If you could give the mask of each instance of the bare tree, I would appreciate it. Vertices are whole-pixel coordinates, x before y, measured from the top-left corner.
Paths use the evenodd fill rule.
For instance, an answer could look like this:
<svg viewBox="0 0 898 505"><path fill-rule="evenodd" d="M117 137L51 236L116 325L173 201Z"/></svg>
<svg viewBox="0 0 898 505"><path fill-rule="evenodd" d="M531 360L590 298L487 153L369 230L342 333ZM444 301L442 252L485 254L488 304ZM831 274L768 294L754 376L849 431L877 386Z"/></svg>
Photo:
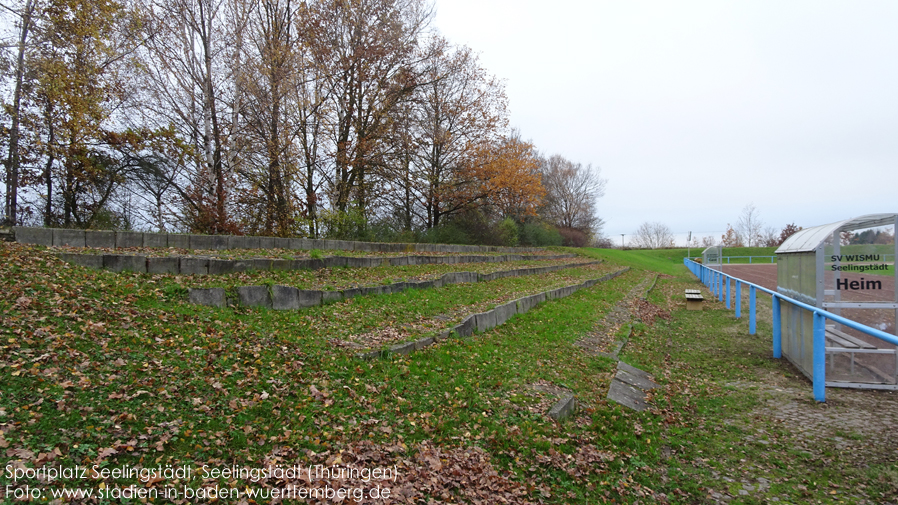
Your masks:
<svg viewBox="0 0 898 505"><path fill-rule="evenodd" d="M638 248L655 249L667 247L671 247L674 242L674 237L672 232L668 226L658 222L643 222L634 234L634 236L631 240L631 246Z"/></svg>
<svg viewBox="0 0 898 505"><path fill-rule="evenodd" d="M604 195L607 180L600 177L600 169L578 163L574 163L559 155L554 155L542 162L543 184L547 193L542 213L547 220L562 228L576 229L589 234L600 235L603 222L598 216L596 207L597 199Z"/></svg>
<svg viewBox="0 0 898 505"><path fill-rule="evenodd" d="M760 243L762 243L767 247L772 247L780 245L779 236L779 232L776 228L771 226L764 227L763 233L761 237Z"/></svg>
<svg viewBox="0 0 898 505"><path fill-rule="evenodd" d="M748 247L758 246L761 241L763 224L760 218L760 214L752 202L744 207L737 223L736 230L743 244Z"/></svg>

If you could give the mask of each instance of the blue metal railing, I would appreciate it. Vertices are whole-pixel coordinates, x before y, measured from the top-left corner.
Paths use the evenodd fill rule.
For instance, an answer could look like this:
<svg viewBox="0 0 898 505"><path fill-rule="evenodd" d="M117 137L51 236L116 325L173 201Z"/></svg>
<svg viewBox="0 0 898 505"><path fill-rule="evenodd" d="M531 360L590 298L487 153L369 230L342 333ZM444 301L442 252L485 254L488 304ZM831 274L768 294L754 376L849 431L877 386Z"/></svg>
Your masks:
<svg viewBox="0 0 898 505"><path fill-rule="evenodd" d="M830 320L892 344L898 345L898 337L845 318L816 307L803 303L768 289L731 276L685 258L684 263L711 291L721 302L725 300L727 309L731 308L731 280L735 282L735 291L736 317L741 318L741 293L743 284L749 286L749 334L756 334L756 292L759 290L772 296L772 318L773 330L772 341L774 358L782 358L782 346L781 303L785 302L804 310L809 311L813 314L812 380L814 397L819 402L825 402L825 328L826 320Z"/></svg>

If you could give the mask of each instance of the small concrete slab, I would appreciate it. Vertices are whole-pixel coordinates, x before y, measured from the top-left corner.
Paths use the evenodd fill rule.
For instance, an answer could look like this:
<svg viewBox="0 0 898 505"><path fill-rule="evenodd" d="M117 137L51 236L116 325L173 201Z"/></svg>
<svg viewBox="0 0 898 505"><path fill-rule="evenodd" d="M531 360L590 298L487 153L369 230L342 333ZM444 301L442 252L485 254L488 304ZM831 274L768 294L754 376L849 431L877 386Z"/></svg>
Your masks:
<svg viewBox="0 0 898 505"><path fill-rule="evenodd" d="M356 357L363 360L369 360L378 359L382 357L383 353L380 349L372 351L357 354Z"/></svg>
<svg viewBox="0 0 898 505"><path fill-rule="evenodd" d="M516 303L513 301L502 305L498 306L492 311L495 315L495 320L496 326L503 324L508 320L512 318L517 312Z"/></svg>
<svg viewBox="0 0 898 505"><path fill-rule="evenodd" d="M109 230L87 230L85 233L85 246L91 248L107 248L112 249L116 247L116 232Z"/></svg>
<svg viewBox="0 0 898 505"><path fill-rule="evenodd" d="M322 291L316 290L299 290L297 296L298 303L300 308L311 307L321 305L322 301Z"/></svg>
<svg viewBox="0 0 898 505"><path fill-rule="evenodd" d="M213 237L208 235L204 235L190 234L189 237L189 249L200 250L210 250L214 249L213 244Z"/></svg>
<svg viewBox="0 0 898 505"><path fill-rule="evenodd" d="M299 290L295 287L276 285L271 287L272 308L276 310L295 310L300 308L299 303Z"/></svg>
<svg viewBox="0 0 898 505"><path fill-rule="evenodd" d="M206 289L196 288L189 288L189 300L191 303L208 306L221 307L226 307L225 289L221 288L210 288Z"/></svg>
<svg viewBox="0 0 898 505"><path fill-rule="evenodd" d="M17 243L46 246L48 247L53 245L53 229L47 228L19 227L17 226L12 229Z"/></svg>
<svg viewBox="0 0 898 505"><path fill-rule="evenodd" d="M607 398L632 409L638 411L643 411L649 406L645 401L645 392L633 386L618 380L612 380L607 397Z"/></svg>
<svg viewBox="0 0 898 505"><path fill-rule="evenodd" d="M59 258L68 263L78 265L89 268L98 269L103 269L103 256L101 255L66 253L60 253Z"/></svg>
<svg viewBox="0 0 898 505"><path fill-rule="evenodd" d="M197 257L180 257L180 266L179 270L181 275L207 275L209 271L209 258Z"/></svg>
<svg viewBox="0 0 898 505"><path fill-rule="evenodd" d="M355 288L351 288L343 290L342 292L344 299L348 299L363 295L362 294L361 289L357 287Z"/></svg>
<svg viewBox="0 0 898 505"><path fill-rule="evenodd" d="M252 258L252 259L245 260L252 265L252 269L258 271L266 271L271 270L272 260L268 258Z"/></svg>
<svg viewBox="0 0 898 505"><path fill-rule="evenodd" d="M169 247L168 242L168 234L164 233L143 233L143 247L148 248L165 248Z"/></svg>
<svg viewBox="0 0 898 505"><path fill-rule="evenodd" d="M334 303L339 302L343 300L343 293L340 291L322 291L322 304Z"/></svg>
<svg viewBox="0 0 898 505"><path fill-rule="evenodd" d="M389 348L389 352L392 354L408 355L416 349L415 342L409 342L405 343L394 345Z"/></svg>
<svg viewBox="0 0 898 505"><path fill-rule="evenodd" d="M186 249L190 249L190 235L184 234L168 234L168 243L167 247L170 248Z"/></svg>
<svg viewBox="0 0 898 505"><path fill-rule="evenodd" d="M178 257L147 257L147 273L154 274L178 274L180 262Z"/></svg>
<svg viewBox="0 0 898 505"><path fill-rule="evenodd" d="M249 244L246 236L228 236L228 249L247 249L252 248Z"/></svg>
<svg viewBox="0 0 898 505"><path fill-rule="evenodd" d="M292 239L281 237L274 237L273 240L273 247L276 249L290 249L290 240Z"/></svg>
<svg viewBox="0 0 898 505"><path fill-rule="evenodd" d="M293 260L283 259L271 259L270 262L270 270L275 271L285 271L292 270Z"/></svg>
<svg viewBox="0 0 898 505"><path fill-rule="evenodd" d="M120 249L123 248L138 248L143 247L144 235L142 232L121 231L115 231L115 247Z"/></svg>
<svg viewBox="0 0 898 505"><path fill-rule="evenodd" d="M464 338L471 336L473 332L475 321L475 315L470 315L462 320L459 324L452 328L452 331L456 333L459 337Z"/></svg>
<svg viewBox="0 0 898 505"><path fill-rule="evenodd" d="M233 272L234 262L230 260L221 259L215 258L210 258L208 262L208 273L211 275L219 275L228 274Z"/></svg>
<svg viewBox="0 0 898 505"><path fill-rule="evenodd" d="M416 350L420 350L431 345L435 342L435 337L427 337L418 340L414 342Z"/></svg>
<svg viewBox="0 0 898 505"><path fill-rule="evenodd" d="M275 249L275 237L259 237L259 244L258 249Z"/></svg>
<svg viewBox="0 0 898 505"><path fill-rule="evenodd" d="M474 324L478 332L483 332L495 327L496 325L496 313L492 310L487 312L479 313L474 315L475 320Z"/></svg>
<svg viewBox="0 0 898 505"><path fill-rule="evenodd" d="M616 379L638 388L644 391L646 391L660 387L660 386L645 376L644 372L637 374L631 373L623 369L619 368L615 376Z"/></svg>
<svg viewBox="0 0 898 505"><path fill-rule="evenodd" d="M575 414L577 410L577 403L575 397L569 394L563 397L552 407L548 413L548 416L557 421L561 421Z"/></svg>
<svg viewBox="0 0 898 505"><path fill-rule="evenodd" d="M292 250L306 250L311 249L309 244L308 239L302 238L290 238L288 242L288 248Z"/></svg>
<svg viewBox="0 0 898 505"><path fill-rule="evenodd" d="M132 272L147 273L146 260L146 256L138 255L103 255L103 268L115 272Z"/></svg>
<svg viewBox="0 0 898 505"><path fill-rule="evenodd" d="M323 261L325 268L348 267L348 258L341 256L331 256L323 259Z"/></svg>
<svg viewBox="0 0 898 505"><path fill-rule="evenodd" d="M85 247L85 234L84 230L58 229L52 229L52 245L58 247L64 246L73 247Z"/></svg>
<svg viewBox="0 0 898 505"><path fill-rule="evenodd" d="M238 298L240 304L244 306L270 308L272 307L272 302L268 287L269 286L242 286L237 288Z"/></svg>

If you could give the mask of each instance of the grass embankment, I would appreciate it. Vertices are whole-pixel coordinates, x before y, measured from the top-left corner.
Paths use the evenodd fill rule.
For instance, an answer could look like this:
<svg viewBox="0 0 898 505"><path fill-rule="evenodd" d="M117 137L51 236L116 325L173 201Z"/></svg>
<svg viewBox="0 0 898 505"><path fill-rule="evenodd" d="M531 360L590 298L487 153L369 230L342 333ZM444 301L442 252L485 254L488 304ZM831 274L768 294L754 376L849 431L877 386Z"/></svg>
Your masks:
<svg viewBox="0 0 898 505"><path fill-rule="evenodd" d="M14 483L3 473L2 484L49 494L64 487L95 493L87 502L116 503L129 484L156 494L155 503L200 501L187 488L243 493L274 489L344 489L352 497L388 488L395 502L495 503L710 502L728 492L735 502L758 503L774 498L790 502L867 499L876 504L895 496L894 442L868 446L866 434L844 430L859 457L845 459L825 433L808 444L763 412L763 395L752 387L773 375L798 390L798 403L813 411L809 388L787 363L769 358L769 328L762 320L756 337L717 302L706 302L705 312L683 311L682 288L697 286L678 258L618 251L587 251L589 256L609 259L602 267L578 268L536 278L525 277L363 298L301 311L199 308L186 303L185 292L192 278L101 272L63 264L45 249L0 243L0 365L0 443L5 467L110 469L191 468L191 478L174 475L142 482L135 476L62 477L51 482L29 477ZM595 328L627 292L656 272L663 273L647 302L633 303L635 329L622 358L651 372L664 387L654 394L652 410L636 414L604 401L615 362L585 353L573 344ZM519 296L596 277L623 266L637 267L619 278L545 304L493 330L466 340L450 340L404 357L360 362L348 342L380 342L424 335L463 316ZM333 474L254 476L249 471L296 464L395 472L396 479L343 479ZM578 415L559 425L545 415L558 397L550 391L571 391L582 405ZM240 475L203 474L208 471L244 470Z"/></svg>

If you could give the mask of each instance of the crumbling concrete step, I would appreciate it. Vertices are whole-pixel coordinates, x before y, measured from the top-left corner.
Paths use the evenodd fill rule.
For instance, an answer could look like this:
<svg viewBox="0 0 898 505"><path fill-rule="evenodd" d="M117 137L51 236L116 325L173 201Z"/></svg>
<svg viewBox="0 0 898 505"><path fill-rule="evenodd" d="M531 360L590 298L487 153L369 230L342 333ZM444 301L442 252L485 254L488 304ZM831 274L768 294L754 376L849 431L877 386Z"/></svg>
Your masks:
<svg viewBox="0 0 898 505"><path fill-rule="evenodd" d="M607 398L636 411L642 411L649 407L646 401L646 392L661 386L653 381L653 377L646 372L622 362L618 362L618 370L610 386Z"/></svg>

